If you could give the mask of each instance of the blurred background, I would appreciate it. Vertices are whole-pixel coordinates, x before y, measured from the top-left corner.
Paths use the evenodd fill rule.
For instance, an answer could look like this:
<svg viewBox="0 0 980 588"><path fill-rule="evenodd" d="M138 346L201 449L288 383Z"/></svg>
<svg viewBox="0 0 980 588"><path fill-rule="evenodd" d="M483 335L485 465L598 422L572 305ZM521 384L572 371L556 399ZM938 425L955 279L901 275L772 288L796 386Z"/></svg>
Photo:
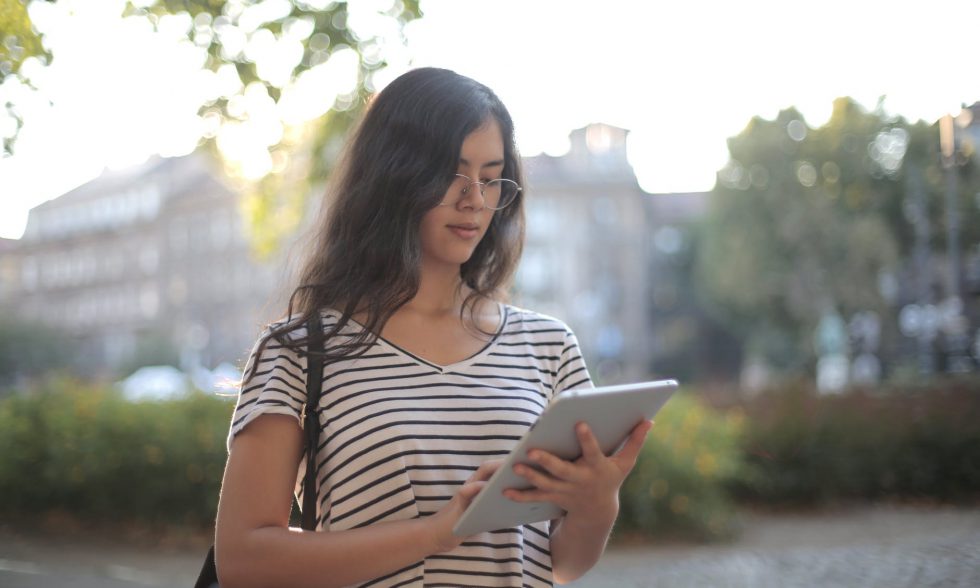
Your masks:
<svg viewBox="0 0 980 588"><path fill-rule="evenodd" d="M434 65L453 69L495 88L514 116L527 171L527 245L512 293L513 303L562 318L576 331L597 384L677 377L686 389L662 414L640 466L625 487L620 537L728 539L738 536L740 508L890 502L975 504L980 484L980 81L976 75L975 2L824 2L815 7L757 0L710 3L327 0L0 0L0 448L0 515L6 521L107 522L206 530L213 516L236 377L261 325L282 315L301 233L312 217L346 134L372 95L410 67Z"/></svg>

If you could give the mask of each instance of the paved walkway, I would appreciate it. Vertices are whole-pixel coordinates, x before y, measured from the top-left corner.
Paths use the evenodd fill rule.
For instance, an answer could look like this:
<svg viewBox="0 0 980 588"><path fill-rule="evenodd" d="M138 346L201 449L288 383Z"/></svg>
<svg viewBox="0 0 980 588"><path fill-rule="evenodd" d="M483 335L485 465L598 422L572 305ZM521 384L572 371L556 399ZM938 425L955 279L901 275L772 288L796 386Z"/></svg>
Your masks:
<svg viewBox="0 0 980 588"><path fill-rule="evenodd" d="M596 568L572 586L602 588L653 587L661 588L716 587L734 588L781 587L859 587L892 588L951 587L980 588L980 509L922 509L875 507L815 515L747 515L743 517L744 530L738 540L730 544L714 546L664 546L609 549Z"/></svg>
<svg viewBox="0 0 980 588"><path fill-rule="evenodd" d="M809 515L742 515L743 533L730 544L704 546L679 544L611 547L594 570L571 586L576 588L677 587L885 587L980 587L980 509L926 509L881 506ZM143 547L96 541L83 541L16 534L0 526L0 586L7 588L112 588L179 587L192 585L203 556L202 547Z"/></svg>

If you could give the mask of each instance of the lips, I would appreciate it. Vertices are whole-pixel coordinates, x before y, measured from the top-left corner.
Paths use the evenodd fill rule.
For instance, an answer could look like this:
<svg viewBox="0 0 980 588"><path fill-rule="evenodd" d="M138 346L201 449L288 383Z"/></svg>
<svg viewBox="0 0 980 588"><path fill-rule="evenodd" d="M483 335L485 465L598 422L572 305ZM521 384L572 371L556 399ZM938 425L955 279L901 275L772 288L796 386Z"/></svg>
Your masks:
<svg viewBox="0 0 980 588"><path fill-rule="evenodd" d="M479 235L479 225L472 223L460 223L458 224L446 225L450 230L459 237L465 239L472 239Z"/></svg>

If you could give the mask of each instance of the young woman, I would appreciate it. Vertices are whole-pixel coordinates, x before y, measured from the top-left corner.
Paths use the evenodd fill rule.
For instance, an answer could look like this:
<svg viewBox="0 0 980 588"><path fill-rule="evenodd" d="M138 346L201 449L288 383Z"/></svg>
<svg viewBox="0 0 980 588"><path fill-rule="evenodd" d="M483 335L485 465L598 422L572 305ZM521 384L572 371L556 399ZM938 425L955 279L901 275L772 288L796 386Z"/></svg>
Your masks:
<svg viewBox="0 0 980 588"><path fill-rule="evenodd" d="M567 512L560 520L456 538L452 526L498 465L552 398L568 389L592 386L573 333L561 321L500 302L520 256L524 231L522 173L510 115L491 89L450 71L426 67L402 75L375 97L349 145L287 318L270 326L250 355L229 435L229 452L217 519L216 562L222 586L548 586L580 577L598 561L618 512L618 488L633 466L650 424L639 424L620 453L606 458L584 424L578 432L584 456L573 463L539 451L531 456L545 470L518 469L535 488L506 493L513 501L553 501ZM322 316L326 340L319 418L317 533L288 528L292 493L300 489L305 468L300 416L305 400L306 320L317 312Z"/></svg>

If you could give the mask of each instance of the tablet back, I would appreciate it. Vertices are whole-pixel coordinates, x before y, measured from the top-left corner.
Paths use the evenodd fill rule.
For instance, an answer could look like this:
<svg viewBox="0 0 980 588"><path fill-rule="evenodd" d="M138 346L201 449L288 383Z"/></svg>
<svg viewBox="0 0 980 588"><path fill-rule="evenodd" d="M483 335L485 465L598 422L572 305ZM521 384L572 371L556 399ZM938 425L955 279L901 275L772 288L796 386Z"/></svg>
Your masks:
<svg viewBox="0 0 980 588"><path fill-rule="evenodd" d="M454 527L456 536L466 537L476 533L558 518L563 511L551 503L520 503L509 500L501 494L507 488L524 489L530 487L526 480L513 472L514 464L523 463L537 467L526 460L527 452L535 447L567 460L575 460L581 453L574 427L577 422L584 421L589 425L606 455L610 455L622 445L634 427L642 421L651 419L667 401L677 388L677 383L672 380L659 381L564 392L549 406L508 456L505 462L475 499Z"/></svg>

